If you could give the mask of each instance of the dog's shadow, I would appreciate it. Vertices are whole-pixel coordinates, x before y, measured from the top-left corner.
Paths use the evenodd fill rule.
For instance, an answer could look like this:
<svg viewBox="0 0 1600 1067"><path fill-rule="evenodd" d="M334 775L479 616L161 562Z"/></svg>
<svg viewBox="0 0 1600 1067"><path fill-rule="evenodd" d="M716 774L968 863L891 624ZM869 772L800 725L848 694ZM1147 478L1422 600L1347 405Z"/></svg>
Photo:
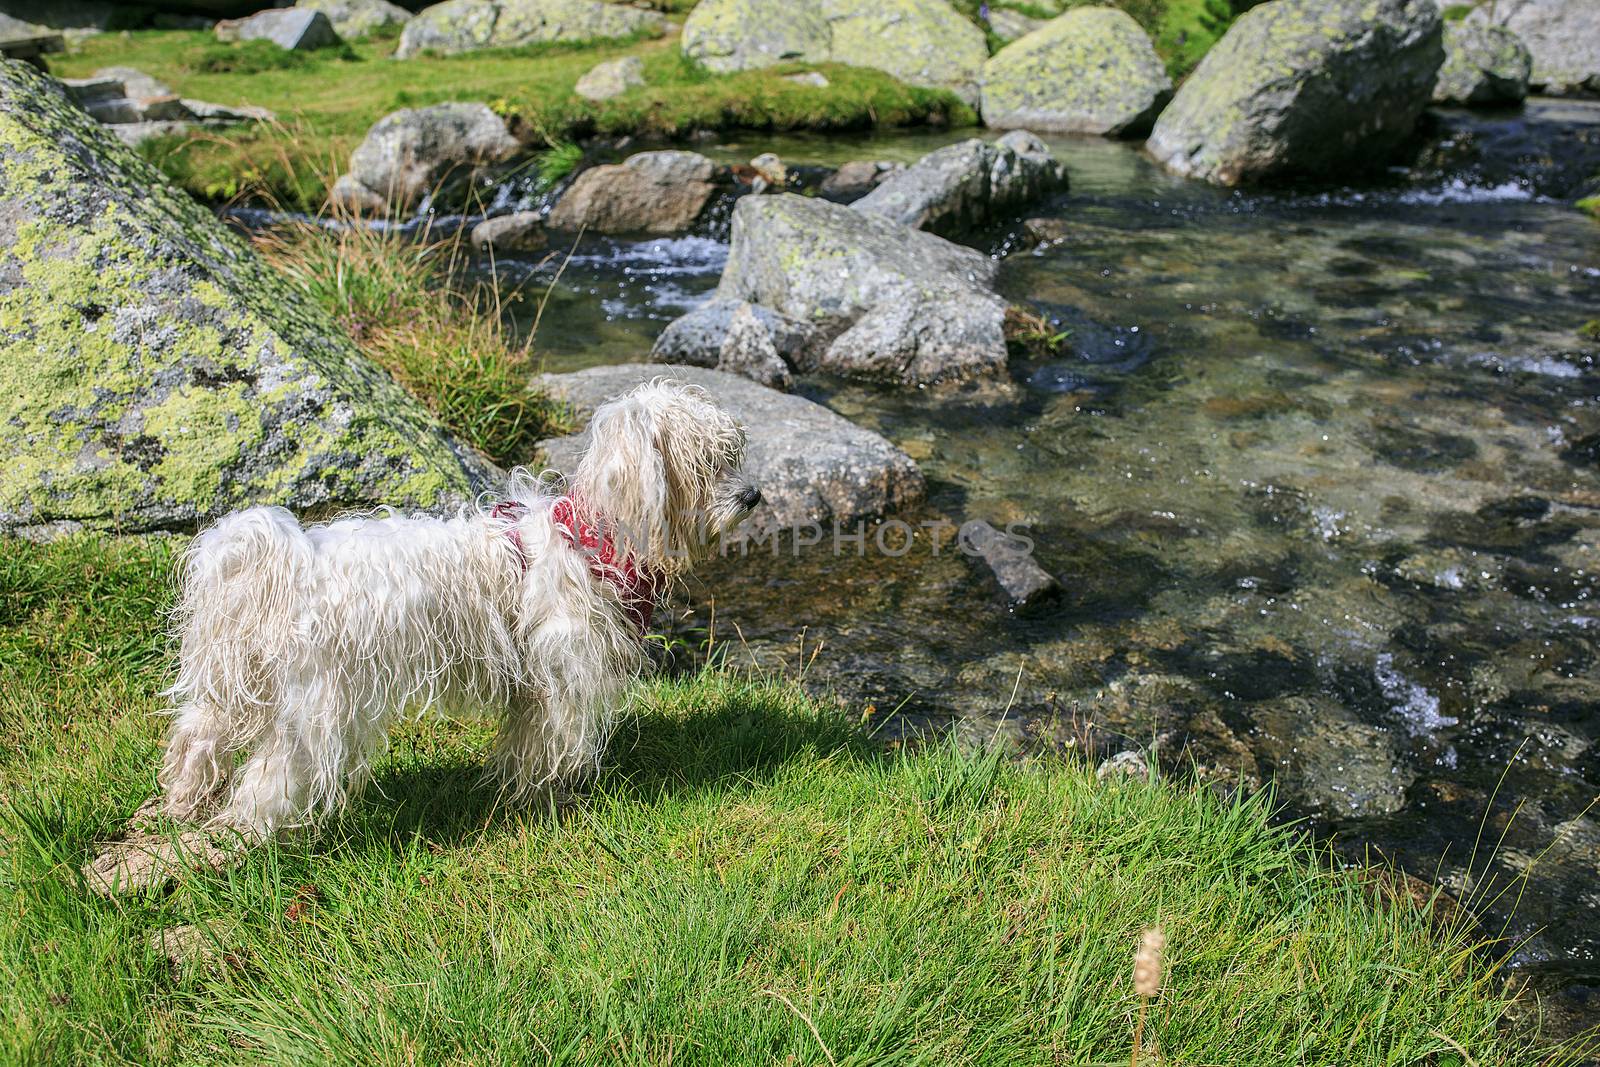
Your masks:
<svg viewBox="0 0 1600 1067"><path fill-rule="evenodd" d="M483 763L456 756L444 761L413 760L382 766L371 785L332 830L345 844L360 847L386 840L401 848L418 838L435 847L448 847L514 828L528 819L560 820L607 797L622 796L644 804L675 795L728 787L729 781L758 782L795 758L817 754L838 754L857 759L872 759L878 749L838 713L800 704L789 690L775 686L732 684L700 696L693 707L652 701L618 727L609 747L605 767L596 780L566 798L544 798L529 804L511 804L483 774Z"/></svg>

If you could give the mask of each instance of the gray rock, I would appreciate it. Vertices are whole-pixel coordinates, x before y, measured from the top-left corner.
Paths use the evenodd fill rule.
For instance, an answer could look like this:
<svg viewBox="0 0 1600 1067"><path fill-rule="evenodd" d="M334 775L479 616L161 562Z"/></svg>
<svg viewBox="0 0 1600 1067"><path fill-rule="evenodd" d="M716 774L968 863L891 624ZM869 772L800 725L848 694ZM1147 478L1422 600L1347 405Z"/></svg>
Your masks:
<svg viewBox="0 0 1600 1067"><path fill-rule="evenodd" d="M989 257L925 232L823 200L786 194L741 198L733 210L730 255L716 293L721 297L756 304L812 326L801 367L917 385L995 373L1005 368L1004 301L991 291L997 266Z"/></svg>
<svg viewBox="0 0 1600 1067"><path fill-rule="evenodd" d="M910 85L951 90L972 106L978 102L977 82L988 52L983 32L943 0L752 0L700 0L685 21L682 33L682 52L714 71L729 72L767 66L786 61L832 62L881 70Z"/></svg>
<svg viewBox="0 0 1600 1067"><path fill-rule="evenodd" d="M990 13L988 21L991 31L1003 41L1009 42L1025 36L1047 25L1050 20L1031 17L1010 9L994 8Z"/></svg>
<svg viewBox="0 0 1600 1067"><path fill-rule="evenodd" d="M578 95L594 101L603 101L620 95L630 88L645 85L642 59L637 56L625 56L597 64L582 76L575 85L574 92Z"/></svg>
<svg viewBox="0 0 1600 1067"><path fill-rule="evenodd" d="M1304 802L1332 817L1352 819L1394 814L1404 808L1406 793L1416 777L1387 731L1363 723L1342 705L1324 698L1288 697L1256 705L1250 717L1257 727L1252 742L1262 769L1275 771Z"/></svg>
<svg viewBox="0 0 1600 1067"><path fill-rule="evenodd" d="M61 83L75 102L99 122L116 125L140 125L138 140L155 132L186 128L187 124L198 122L221 124L243 121L271 121L274 115L264 108L242 107L233 108L201 101L180 98L168 92L157 93L149 90L166 90L164 85L136 71L129 71L133 77L125 81L122 77L103 71L87 79L61 79ZM120 130L119 134L126 142L129 138ZM107 68L111 70L130 70L126 68Z"/></svg>
<svg viewBox="0 0 1600 1067"><path fill-rule="evenodd" d="M265 502L300 508L366 505L441 506L471 498L494 479L494 469L457 443L429 413L359 352L323 311L269 267L206 208L173 188L158 172L72 103L58 83L22 64L0 63L0 287L0 448L0 529L87 527L131 532L189 526L239 506Z"/></svg>
<svg viewBox="0 0 1600 1067"><path fill-rule="evenodd" d="M712 298L668 325L652 347L650 357L653 362L708 367L741 375L766 386L787 390L790 384L790 366L799 360L811 331L806 324L744 301Z"/></svg>
<svg viewBox="0 0 1600 1067"><path fill-rule="evenodd" d="M638 233L669 234L686 231L703 211L725 169L700 154L683 151L658 151L636 154L621 164L597 166L581 173L551 211L547 223L552 230L604 234Z"/></svg>
<svg viewBox="0 0 1600 1067"><path fill-rule="evenodd" d="M1145 134L1173 90L1171 81L1148 36L1135 20L1123 11L1108 7L1079 7L1072 10L1006 46L986 62L982 77L982 112L985 125L995 128L1120 136Z"/></svg>
<svg viewBox="0 0 1600 1067"><path fill-rule="evenodd" d="M1136 750L1126 750L1117 753L1102 761L1096 769L1096 778L1102 781L1136 779L1148 779L1150 772L1149 765L1144 755Z"/></svg>
<svg viewBox="0 0 1600 1067"><path fill-rule="evenodd" d="M858 160L846 162L820 184L819 191L825 197L847 202L859 199L892 175L905 169L905 165L899 162Z"/></svg>
<svg viewBox="0 0 1600 1067"><path fill-rule="evenodd" d="M536 251L545 247L547 240L541 215L538 211L523 211L484 220L473 227L470 236L471 245L481 252L508 253Z"/></svg>
<svg viewBox="0 0 1600 1067"><path fill-rule="evenodd" d="M297 9L268 9L242 19L226 20L216 23L215 32L218 40L226 42L238 41L265 40L287 50L308 51L340 44L340 38L328 17L320 11Z"/></svg>
<svg viewBox="0 0 1600 1067"><path fill-rule="evenodd" d="M963 524L960 530L960 543L963 551L981 560L987 567L1013 608L1033 607L1060 591L1060 583L1033 558L1030 543L999 530L983 520L974 520Z"/></svg>
<svg viewBox="0 0 1600 1067"><path fill-rule="evenodd" d="M319 11L327 17L338 35L347 40L354 40L391 27L404 24L412 18L411 12L387 0L296 0L296 8Z"/></svg>
<svg viewBox="0 0 1600 1067"><path fill-rule="evenodd" d="M1064 189L1068 179L1064 168L1034 134L1019 130L1008 133L992 144L976 138L933 151L906 169L889 175L864 197L852 204L855 210L945 235L958 233L1006 215L1043 196Z"/></svg>
<svg viewBox="0 0 1600 1067"><path fill-rule="evenodd" d="M123 86L123 96L135 101L173 95L173 91L169 86L148 74L135 68L123 66L113 66L96 69L91 77L98 79L113 79Z"/></svg>
<svg viewBox="0 0 1600 1067"><path fill-rule="evenodd" d="M1593 0L1496 0L1493 4L1480 6L1468 16L1469 22L1498 24L1515 33L1527 47L1532 56L1531 87L1551 95L1600 96L1600 5Z"/></svg>
<svg viewBox="0 0 1600 1067"><path fill-rule="evenodd" d="M925 482L915 462L881 436L855 425L812 401L761 386L740 376L697 367L629 364L542 377L539 381L585 416L606 399L663 374L701 387L743 423L749 431L744 470L765 498L744 529L755 536L833 522L845 524L888 514L919 501L925 494ZM542 443L547 465L569 474L587 442L582 433Z"/></svg>
<svg viewBox="0 0 1600 1067"><path fill-rule="evenodd" d="M1445 22L1444 40L1446 57L1431 97L1435 103L1461 105L1493 105L1519 102L1527 96L1533 60L1528 49L1514 33L1501 27L1456 21Z"/></svg>
<svg viewBox="0 0 1600 1067"><path fill-rule="evenodd" d="M523 146L510 133L503 119L483 103L449 103L391 113L374 125L352 155L347 180L341 178L330 195L340 206L371 211L371 204L390 205L400 211L409 210L430 194L448 201L456 199L462 190L524 152Z"/></svg>
<svg viewBox="0 0 1600 1067"><path fill-rule="evenodd" d="M600 0L448 0L421 10L406 25L395 53L397 58L407 58L426 51L442 54L454 54L485 48L504 48L546 42L574 42L626 37L638 33L661 33L668 23L659 12Z"/></svg>
<svg viewBox="0 0 1600 1067"><path fill-rule="evenodd" d="M1172 172L1230 185L1307 175L1328 179L1351 169L1379 164L1409 137L1430 96L1443 56L1441 16L1433 0L1272 0L1243 14L1205 57L1158 118L1146 148Z"/></svg>

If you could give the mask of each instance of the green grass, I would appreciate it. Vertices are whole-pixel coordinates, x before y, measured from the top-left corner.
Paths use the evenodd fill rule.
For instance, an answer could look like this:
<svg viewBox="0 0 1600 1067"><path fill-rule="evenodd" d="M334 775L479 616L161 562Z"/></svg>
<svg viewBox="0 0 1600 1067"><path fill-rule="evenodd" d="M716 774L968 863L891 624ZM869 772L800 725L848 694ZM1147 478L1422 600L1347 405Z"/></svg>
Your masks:
<svg viewBox="0 0 1600 1067"><path fill-rule="evenodd" d="M8 546L0 561L0 1035L0 1062L13 1063L991 1063L1127 1063L1134 1014L1130 961L1140 928L1161 922L1168 933L1168 980L1144 1031L1165 1064L1525 1064L1571 1062L1501 1033L1502 981L1478 953L1405 903L1388 904L1268 821L1268 803L1145 780L1104 785L1072 762L1006 763L941 746L884 754L791 684L711 672L643 685L638 714L619 734L609 769L581 807L562 816L497 810L475 777L489 734L482 724L433 719L400 730L365 797L324 833L262 847L233 871L192 876L170 894L107 903L84 892L78 865L152 791L166 653L161 627L179 541L85 539ZM183 922L212 930L217 959L175 972L145 945L151 932Z"/></svg>
<svg viewBox="0 0 1600 1067"><path fill-rule="evenodd" d="M89 37L71 55L51 57L53 72L81 77L104 65L131 65L165 82L181 95L225 104L265 106L278 114L279 124L154 139L140 149L180 186L203 199L262 198L290 208L313 210L322 203L330 177L343 171L351 152L374 122L397 109L451 101L482 101L517 119L519 133L534 145L555 145L598 133L671 137L702 128L842 129L938 122L958 125L976 121L973 112L949 92L905 86L882 72L827 64L818 67L831 82L825 90L789 82L782 75L809 68L793 65L717 76L682 58L675 39L551 45L392 61L393 40L364 40L339 50L312 53L286 67L263 66L235 45L219 46L205 33L190 31L140 31ZM603 104L574 96L574 84L594 63L628 54L642 56L647 84ZM238 70L216 71L236 51Z"/></svg>
<svg viewBox="0 0 1600 1067"><path fill-rule="evenodd" d="M532 386L535 364L532 333L521 342L514 340L499 313L501 297L484 286L463 294L452 284L465 251L458 236L448 241L419 241L354 225L331 232L310 224L267 231L255 238L255 245L290 282L331 313L367 356L384 368L459 437L504 467L531 462L539 440L568 431L567 409Z"/></svg>

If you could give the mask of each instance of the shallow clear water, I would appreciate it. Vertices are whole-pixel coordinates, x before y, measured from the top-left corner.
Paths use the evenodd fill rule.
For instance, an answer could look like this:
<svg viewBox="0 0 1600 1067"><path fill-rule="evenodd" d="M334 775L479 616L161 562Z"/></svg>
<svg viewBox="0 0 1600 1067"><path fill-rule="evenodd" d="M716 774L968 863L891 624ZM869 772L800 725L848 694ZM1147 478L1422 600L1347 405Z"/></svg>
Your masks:
<svg viewBox="0 0 1600 1067"><path fill-rule="evenodd" d="M1008 612L986 574L958 553L919 545L902 558L817 548L719 561L695 582L679 630L691 640L712 623L734 659L806 669L809 681L874 704L888 733L933 720L1030 744L1088 743L1103 751L1154 741L1219 778L1276 779L1289 810L1356 858L1370 849L1470 899L1523 943L1516 958L1578 1021L1600 1021L1600 818L1589 807L1600 787L1600 603L1600 344L1582 331L1600 312L1600 226L1571 208L1575 175L1599 171L1600 105L1539 103L1521 114L1447 118L1439 147L1421 167L1364 188L1271 195L1229 193L1165 177L1132 146L1078 139L1053 144L1074 180L1071 194L1038 211L1054 239L1030 245L1020 220L975 239L1004 258L1001 287L1071 330L1067 347L1051 358L1016 361L1003 388L898 392L805 379L800 390L896 441L928 474L931 498L912 521L943 517L1023 524L1066 594L1052 609L1022 618ZM588 241L566 265L540 323L538 343L551 370L642 358L658 329L715 285L726 251L711 234L644 243ZM915 157L962 132L853 141L758 137L714 149L733 161L773 149L791 163ZM504 277L537 295L558 265L500 264Z"/></svg>

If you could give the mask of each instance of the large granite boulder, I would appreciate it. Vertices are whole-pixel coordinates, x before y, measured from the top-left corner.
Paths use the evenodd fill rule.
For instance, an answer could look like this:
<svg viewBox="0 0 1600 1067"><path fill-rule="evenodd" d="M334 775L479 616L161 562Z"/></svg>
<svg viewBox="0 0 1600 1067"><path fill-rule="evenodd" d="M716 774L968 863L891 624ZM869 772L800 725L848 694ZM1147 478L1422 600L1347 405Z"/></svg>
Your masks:
<svg viewBox="0 0 1600 1067"><path fill-rule="evenodd" d="M324 314L265 264L207 209L171 187L159 173L68 99L59 85L24 64L0 61L0 453L0 528L46 530L79 526L130 531L189 526L237 506L268 501L296 508L363 505L435 506L473 497L492 477L493 469L461 446L385 373L366 360Z"/></svg>
<svg viewBox="0 0 1600 1067"><path fill-rule="evenodd" d="M405 26L395 56L402 59L424 52L454 54L485 48L501 48L557 41L583 41L627 37L640 32L659 33L666 27L665 18L658 12L601 0L449 0L420 10Z"/></svg>
<svg viewBox="0 0 1600 1067"><path fill-rule="evenodd" d="M1532 57L1531 85L1535 90L1552 95L1600 95L1600 4L1593 0L1497 0L1492 4L1479 6L1468 17L1469 22L1498 24L1515 33L1529 49Z"/></svg>
<svg viewBox="0 0 1600 1067"><path fill-rule="evenodd" d="M887 514L921 500L926 491L923 477L913 460L883 437L854 424L812 401L768 388L735 375L698 367L627 364L543 377L540 382L556 396L565 398L584 419L601 403L641 383L665 375L700 387L750 429L743 470L763 494L763 502L742 529L763 537L779 530L800 530L814 524L846 524ZM585 432L540 443L547 467L570 474L588 441Z"/></svg>
<svg viewBox="0 0 1600 1067"><path fill-rule="evenodd" d="M1003 48L985 64L982 76L982 113L985 124L994 128L1136 137L1146 133L1171 94L1172 83L1147 34L1131 16L1113 7L1084 7L1071 10Z"/></svg>
<svg viewBox="0 0 1600 1067"><path fill-rule="evenodd" d="M682 232L692 225L715 191L715 183L727 170L702 155L687 151L667 150L640 153L619 164L597 166L581 173L549 213L548 228L563 232L672 234Z"/></svg>
<svg viewBox="0 0 1600 1067"><path fill-rule="evenodd" d="M1444 56L1440 13L1433 0L1272 0L1243 14L1208 53L1157 120L1146 147L1173 172L1229 185L1298 177L1335 178L1355 168L1380 164L1409 137L1428 101Z"/></svg>
<svg viewBox="0 0 1600 1067"><path fill-rule="evenodd" d="M339 179L329 196L337 205L356 211L408 210L430 195L453 201L462 191L526 150L509 131L504 120L482 103L449 103L394 112L375 124L351 156L349 171Z"/></svg>
<svg viewBox="0 0 1600 1067"><path fill-rule="evenodd" d="M340 38L327 15L315 10L297 9L273 9L259 12L244 19L218 21L214 31L218 40L226 42L264 40L287 50L306 51L339 45Z"/></svg>
<svg viewBox="0 0 1600 1067"><path fill-rule="evenodd" d="M862 213L876 215L914 227L948 235L986 223L1067 186L1067 172L1040 140L1028 131L1014 130L991 143L975 138L933 151L904 170L889 175L852 206Z"/></svg>
<svg viewBox="0 0 1600 1067"><path fill-rule="evenodd" d="M1432 102L1450 105L1500 105L1519 102L1527 96L1533 60L1528 49L1514 33L1498 26L1457 21L1445 23L1444 41L1446 56L1432 94Z"/></svg>
<svg viewBox="0 0 1600 1067"><path fill-rule="evenodd" d="M983 33L944 0L700 0L685 22L681 39L684 54L719 72L751 69L789 60L829 61L882 70L910 85L949 89L974 106L978 100L977 82L988 53Z"/></svg>
<svg viewBox="0 0 1600 1067"><path fill-rule="evenodd" d="M412 16L410 11L386 0L297 0L295 7L321 12L327 17L336 33L343 39L352 40L368 36L379 31L408 22Z"/></svg>
<svg viewBox="0 0 1600 1067"><path fill-rule="evenodd" d="M729 258L716 292L719 297L748 302L810 326L811 332L795 361L797 368L909 384L968 378L1002 371L1006 358L1003 325L1006 302L992 291L997 265L986 255L894 221L823 200L786 194L741 198L733 211Z"/></svg>

